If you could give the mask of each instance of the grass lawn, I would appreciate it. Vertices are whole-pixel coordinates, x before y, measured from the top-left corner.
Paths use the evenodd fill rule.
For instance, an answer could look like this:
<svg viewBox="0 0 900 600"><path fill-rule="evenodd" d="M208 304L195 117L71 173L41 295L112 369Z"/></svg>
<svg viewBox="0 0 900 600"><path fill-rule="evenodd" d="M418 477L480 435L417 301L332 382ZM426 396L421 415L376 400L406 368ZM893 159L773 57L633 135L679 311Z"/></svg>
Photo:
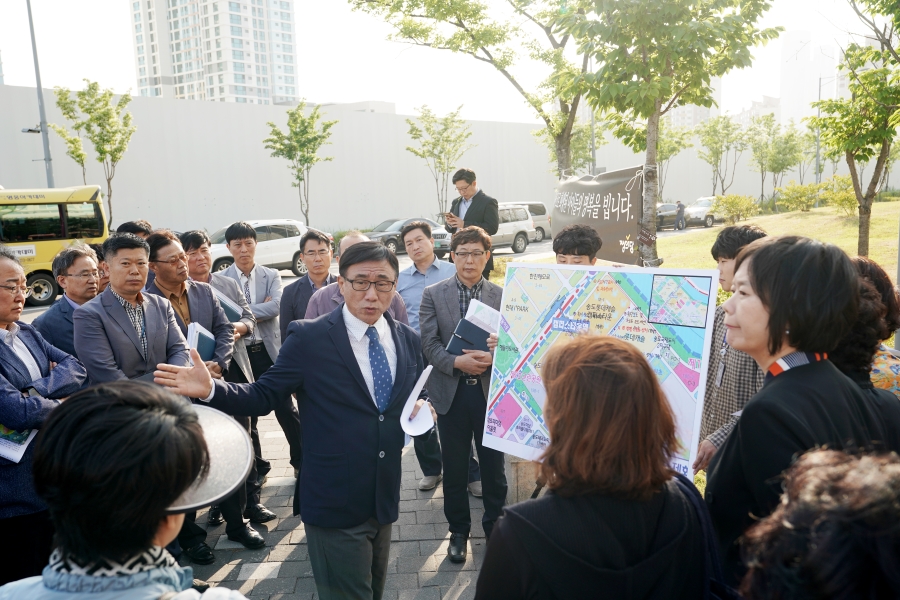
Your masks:
<svg viewBox="0 0 900 600"><path fill-rule="evenodd" d="M848 218L840 215L835 208L823 207L806 213L795 212L757 217L741 223L756 224L772 235L803 235L838 245L852 256L856 256L858 233L858 217ZM679 268L716 268L710 250L720 227L698 231L693 228L674 236L658 239L658 253L664 260L664 267ZM874 203L871 217L869 256L883 267L892 278L896 278L898 262L898 224L900 220L900 201Z"/></svg>

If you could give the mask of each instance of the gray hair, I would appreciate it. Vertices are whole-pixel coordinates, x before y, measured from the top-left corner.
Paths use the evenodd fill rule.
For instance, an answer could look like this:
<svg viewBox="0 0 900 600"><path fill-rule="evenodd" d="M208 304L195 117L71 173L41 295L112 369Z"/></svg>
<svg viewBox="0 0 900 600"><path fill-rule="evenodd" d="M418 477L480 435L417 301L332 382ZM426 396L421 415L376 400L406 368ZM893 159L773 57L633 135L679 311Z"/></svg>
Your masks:
<svg viewBox="0 0 900 600"><path fill-rule="evenodd" d="M79 244L61 250L54 258L52 262L52 270L54 278L64 275L77 259L84 257L90 258L98 262L97 256L94 250L87 245Z"/></svg>
<svg viewBox="0 0 900 600"><path fill-rule="evenodd" d="M15 251L8 246L0 244L0 258L4 258L8 259L21 266L21 263L18 256Z"/></svg>

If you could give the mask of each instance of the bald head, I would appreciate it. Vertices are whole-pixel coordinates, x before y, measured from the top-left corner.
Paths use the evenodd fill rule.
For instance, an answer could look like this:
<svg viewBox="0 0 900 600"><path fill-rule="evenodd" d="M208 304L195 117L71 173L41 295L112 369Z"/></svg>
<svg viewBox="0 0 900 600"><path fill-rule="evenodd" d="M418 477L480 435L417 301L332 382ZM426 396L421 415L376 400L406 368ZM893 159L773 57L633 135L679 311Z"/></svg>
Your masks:
<svg viewBox="0 0 900 600"><path fill-rule="evenodd" d="M342 238L339 247L340 254L343 255L344 251L357 243L369 241L371 240L361 232L357 231L351 231Z"/></svg>

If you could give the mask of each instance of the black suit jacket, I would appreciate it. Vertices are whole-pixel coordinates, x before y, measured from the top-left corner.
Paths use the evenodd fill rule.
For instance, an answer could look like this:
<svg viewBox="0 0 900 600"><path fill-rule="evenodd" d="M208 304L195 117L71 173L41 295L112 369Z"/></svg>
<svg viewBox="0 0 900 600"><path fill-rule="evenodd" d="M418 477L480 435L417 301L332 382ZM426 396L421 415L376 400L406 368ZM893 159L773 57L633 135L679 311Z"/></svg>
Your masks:
<svg viewBox="0 0 900 600"><path fill-rule="evenodd" d="M490 235L496 234L499 228L499 212L497 200L485 194L481 189L473 197L464 219L464 227L477 226L483 229ZM459 197L452 201L450 212L457 216L460 216L460 203L463 197ZM493 253L485 268L485 272L493 271ZM448 233L455 233L458 229L447 226Z"/></svg>
<svg viewBox="0 0 900 600"><path fill-rule="evenodd" d="M74 326L73 317L74 309L65 297L61 296L48 310L34 320L32 324L44 338L49 343L64 352L77 358L74 345Z"/></svg>
<svg viewBox="0 0 900 600"><path fill-rule="evenodd" d="M305 318L306 313L310 298L317 290L313 289L307 274L284 288L281 300L279 317L282 345L286 340L289 326L292 321ZM337 277L329 274L326 279L323 287L337 281Z"/></svg>
<svg viewBox="0 0 900 600"><path fill-rule="evenodd" d="M233 415L266 415L281 403L290 392L296 395L303 432L303 466L295 494L294 511L305 523L326 528L351 528L375 517L380 524L393 523L398 517L401 477L401 454L405 441L400 418L405 403L424 367L419 335L408 326L395 321L386 313L397 353L396 374L388 408L380 415L369 392L349 340L341 304L331 313L312 320L293 321L275 364L254 384L237 384L216 380L211 407Z"/></svg>
<svg viewBox="0 0 900 600"><path fill-rule="evenodd" d="M736 541L756 519L768 516L778 504L781 491L781 475L798 455L819 446L826 446L831 449L860 449L899 450L896 432L900 430L900 402L880 403L838 370L829 360L795 367L766 382L763 387L745 406L735 428L714 456L708 470L708 483L705 496L719 540L726 580L735 585L745 573Z"/></svg>

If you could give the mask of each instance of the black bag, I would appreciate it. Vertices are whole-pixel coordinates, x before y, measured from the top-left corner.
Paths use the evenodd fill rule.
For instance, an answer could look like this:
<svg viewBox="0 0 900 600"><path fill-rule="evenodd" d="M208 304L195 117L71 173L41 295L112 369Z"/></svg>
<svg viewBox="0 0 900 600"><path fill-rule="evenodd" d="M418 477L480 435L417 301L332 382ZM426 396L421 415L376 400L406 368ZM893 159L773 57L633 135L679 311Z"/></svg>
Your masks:
<svg viewBox="0 0 900 600"><path fill-rule="evenodd" d="M732 588L725 583L713 527L705 502L693 482L682 475L676 473L675 481L682 493L692 504L701 526L705 559L704 575L707 582L704 593L704 600L740 600L740 595Z"/></svg>

